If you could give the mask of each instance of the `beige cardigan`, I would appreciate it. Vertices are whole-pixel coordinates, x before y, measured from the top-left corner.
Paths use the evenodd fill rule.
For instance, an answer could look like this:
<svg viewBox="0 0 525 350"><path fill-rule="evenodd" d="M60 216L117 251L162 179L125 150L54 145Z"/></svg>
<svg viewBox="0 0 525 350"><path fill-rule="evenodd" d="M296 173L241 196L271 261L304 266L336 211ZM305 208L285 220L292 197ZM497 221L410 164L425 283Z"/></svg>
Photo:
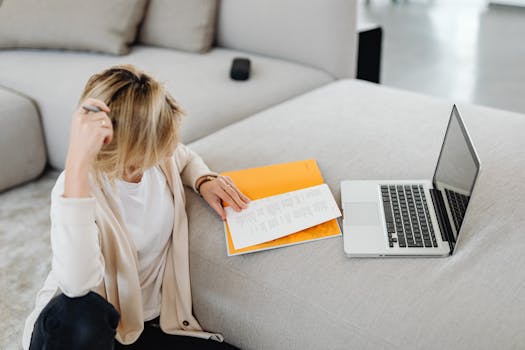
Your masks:
<svg viewBox="0 0 525 350"><path fill-rule="evenodd" d="M192 313L192 302L189 271L188 223L185 208L185 197L183 185L194 187L197 179L203 175L213 174L198 155L180 143L173 156L162 161L159 166L166 176L168 185L173 195L175 212L172 236L169 244L162 286L160 325L163 331L170 334L200 337L223 341L222 335L203 331L197 320ZM99 187L94 180L90 177L91 193L95 200L94 213L103 264L103 279L92 290L105 298L117 309L121 317L117 330L116 338L123 344L130 344L136 341L143 330L142 296L138 275L137 251L126 231L112 194ZM38 294L35 308L26 321L23 340L24 349L28 349L34 323L39 314L52 297L60 292L60 278L53 267L42 289ZM52 190L62 195L63 189L57 182L58 190ZM52 197L52 201L60 199Z"/></svg>

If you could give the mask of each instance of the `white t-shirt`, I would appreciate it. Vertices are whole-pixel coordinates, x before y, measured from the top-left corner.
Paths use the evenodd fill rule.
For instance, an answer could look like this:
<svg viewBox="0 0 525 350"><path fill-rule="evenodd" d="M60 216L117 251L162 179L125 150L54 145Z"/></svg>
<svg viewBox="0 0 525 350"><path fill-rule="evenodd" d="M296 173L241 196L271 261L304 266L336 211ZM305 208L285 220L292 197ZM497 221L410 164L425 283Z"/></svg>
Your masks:
<svg viewBox="0 0 525 350"><path fill-rule="evenodd" d="M173 200L165 177L160 169L156 166L144 171L140 183L133 183L120 180L116 180L116 189L119 194L115 197L121 200L117 204L128 233L133 241L138 252L139 276L142 292L144 316L145 321L152 319L160 315L161 295L161 288L167 253L168 243L173 229L174 219L174 211Z"/></svg>

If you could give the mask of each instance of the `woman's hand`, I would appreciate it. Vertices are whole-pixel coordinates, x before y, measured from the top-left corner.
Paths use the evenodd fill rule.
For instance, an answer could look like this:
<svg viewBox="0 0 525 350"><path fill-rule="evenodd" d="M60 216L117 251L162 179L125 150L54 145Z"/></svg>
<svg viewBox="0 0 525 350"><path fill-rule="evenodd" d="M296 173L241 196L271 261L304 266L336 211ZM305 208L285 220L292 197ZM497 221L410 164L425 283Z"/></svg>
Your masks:
<svg viewBox="0 0 525 350"><path fill-rule="evenodd" d="M67 164L75 164L90 165L100 150L103 144L110 143L113 136L113 130L111 121L106 113L110 111L106 104L98 99L88 98L82 102L74 113L72 119L70 135L70 140L67 158ZM88 112L82 108L87 105L97 106L102 111L98 112Z"/></svg>
<svg viewBox="0 0 525 350"><path fill-rule="evenodd" d="M88 175L89 168L103 145L111 142L113 135L113 129L111 121L106 113L110 111L107 105L98 99L88 98L79 105L77 110L73 114L70 133L70 139L66 163L65 186L64 197L88 197L90 194L88 180ZM82 106L90 105L98 107L101 111L99 112L87 112Z"/></svg>
<svg viewBox="0 0 525 350"><path fill-rule="evenodd" d="M230 178L226 176L218 176L216 179L202 183L200 186L199 191L208 204L221 216L222 220L226 221L226 214L220 200L227 202L236 212L246 208L251 199L246 196L238 189Z"/></svg>

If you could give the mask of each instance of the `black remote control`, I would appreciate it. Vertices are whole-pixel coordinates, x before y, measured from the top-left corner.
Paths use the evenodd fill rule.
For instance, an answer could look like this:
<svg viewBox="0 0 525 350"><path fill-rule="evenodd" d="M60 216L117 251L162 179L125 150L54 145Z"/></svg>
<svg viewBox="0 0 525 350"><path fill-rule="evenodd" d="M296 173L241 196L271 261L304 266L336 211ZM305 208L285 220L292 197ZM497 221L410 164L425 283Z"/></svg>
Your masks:
<svg viewBox="0 0 525 350"><path fill-rule="evenodd" d="M238 58L234 58L232 64L230 74L231 79L235 80L244 81L249 79L250 73L250 67L251 63L249 59L247 58L242 58L236 57Z"/></svg>

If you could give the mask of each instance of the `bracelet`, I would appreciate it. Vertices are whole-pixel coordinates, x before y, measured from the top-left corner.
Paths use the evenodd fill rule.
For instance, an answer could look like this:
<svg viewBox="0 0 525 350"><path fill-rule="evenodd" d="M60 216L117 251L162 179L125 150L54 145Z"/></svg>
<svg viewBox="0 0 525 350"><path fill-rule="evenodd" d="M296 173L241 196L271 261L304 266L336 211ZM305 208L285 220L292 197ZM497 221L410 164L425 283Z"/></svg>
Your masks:
<svg viewBox="0 0 525 350"><path fill-rule="evenodd" d="M200 187L206 182L211 181L217 178L217 176L207 175L196 185L196 190L200 195Z"/></svg>

